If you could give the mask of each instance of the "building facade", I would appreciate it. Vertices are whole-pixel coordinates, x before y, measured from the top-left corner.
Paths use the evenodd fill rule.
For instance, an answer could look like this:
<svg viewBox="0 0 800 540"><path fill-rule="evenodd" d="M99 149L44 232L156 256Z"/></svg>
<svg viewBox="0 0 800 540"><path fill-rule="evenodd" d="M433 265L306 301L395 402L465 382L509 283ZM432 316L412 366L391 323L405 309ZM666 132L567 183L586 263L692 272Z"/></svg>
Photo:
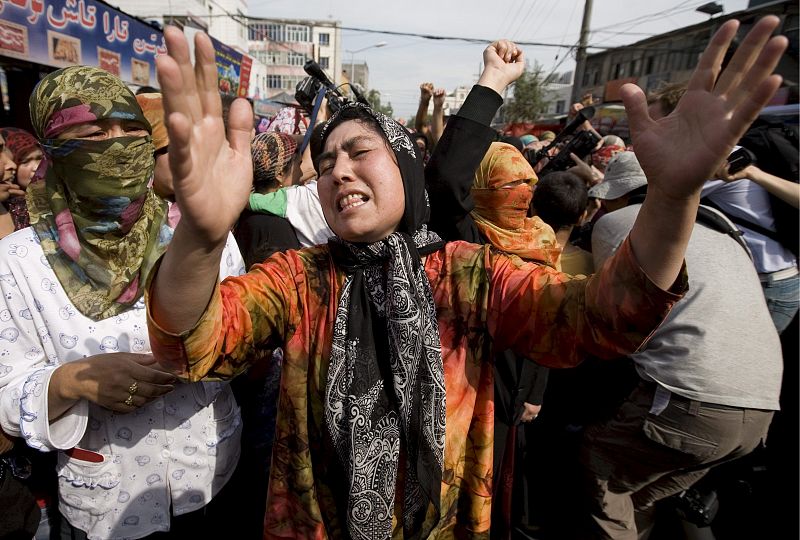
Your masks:
<svg viewBox="0 0 800 540"><path fill-rule="evenodd" d="M265 89L261 97L268 98L285 92L293 95L298 82L308 76L302 67L310 58L317 62L335 86L341 84L342 63L341 56L341 30L339 21L324 21L277 19L250 19L248 26L248 39L247 50L249 55L266 66L266 73L256 75L256 87Z"/></svg>
<svg viewBox="0 0 800 540"><path fill-rule="evenodd" d="M247 0L166 0L117 0L114 4L124 11L147 21L154 21L160 24L174 24L199 28L218 40L242 52L247 52L248 41L247 8Z"/></svg>
<svg viewBox="0 0 800 540"><path fill-rule="evenodd" d="M344 81L351 82L361 90L365 90L369 89L369 68L367 62L357 62L351 61L349 62L345 62L342 67L342 80Z"/></svg>
<svg viewBox="0 0 800 540"><path fill-rule="evenodd" d="M743 37L758 19L768 14L778 15L782 21L777 33L786 35L791 43L776 70L788 84L782 88L773 100L775 104L785 103L789 98L789 86L798 86L798 3L794 0L782 0L769 2L751 1L750 7L744 10L714 17L701 23L649 38L630 45L588 55L582 80L574 82L579 87L576 95L581 96L592 93L595 103L612 103L621 101L619 90L626 83L635 83L646 91L652 91L664 84L687 81L696 66L698 59L714 32L728 19L737 19L741 21L738 37Z"/></svg>
<svg viewBox="0 0 800 540"><path fill-rule="evenodd" d="M543 116L551 118L567 114L569 109L573 84L573 71L562 73L555 73L544 86L544 98L548 104L547 110L543 114Z"/></svg>

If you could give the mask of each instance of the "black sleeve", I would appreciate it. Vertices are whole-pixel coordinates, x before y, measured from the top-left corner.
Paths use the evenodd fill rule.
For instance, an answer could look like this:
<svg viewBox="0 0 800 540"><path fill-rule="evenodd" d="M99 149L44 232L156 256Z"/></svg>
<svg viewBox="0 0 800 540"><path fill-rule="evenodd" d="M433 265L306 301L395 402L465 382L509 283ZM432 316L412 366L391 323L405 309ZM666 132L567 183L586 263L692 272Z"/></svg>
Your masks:
<svg viewBox="0 0 800 540"><path fill-rule="evenodd" d="M302 248L292 225L286 219L271 215L255 213L246 210L242 215L234 231L234 235L245 263L245 267L249 269L254 264L263 262L275 252Z"/></svg>
<svg viewBox="0 0 800 540"><path fill-rule="evenodd" d="M520 405L525 402L535 405L541 405L542 403L549 375L549 369L530 360L525 360L520 379Z"/></svg>
<svg viewBox="0 0 800 540"><path fill-rule="evenodd" d="M463 240L483 244L483 239L469 214L474 205L470 192L476 170L490 145L495 139L496 133L489 125L503 99L493 90L479 85L475 85L456 116L450 117L425 171L426 184L431 204L431 218L428 225L446 240Z"/></svg>

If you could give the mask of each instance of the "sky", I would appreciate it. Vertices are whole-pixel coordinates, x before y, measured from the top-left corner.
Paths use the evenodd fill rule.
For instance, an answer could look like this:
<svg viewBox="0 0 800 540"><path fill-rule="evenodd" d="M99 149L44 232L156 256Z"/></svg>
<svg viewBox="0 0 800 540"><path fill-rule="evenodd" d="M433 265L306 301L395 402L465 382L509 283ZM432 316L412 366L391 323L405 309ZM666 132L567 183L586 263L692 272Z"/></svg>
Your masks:
<svg viewBox="0 0 800 540"><path fill-rule="evenodd" d="M574 52L569 49L578 43L585 0L405 0L398 2L373 0L248 0L249 15L259 17L294 18L339 21L342 27L351 28L342 30L342 61L346 66L353 57L356 63L366 61L369 67L369 86L380 91L384 102L391 102L396 117L409 117L417 111L420 83L429 81L451 93L459 85L469 87L477 81L481 66L482 52L491 41L501 38L548 44L553 46L521 45L528 63L539 62L547 73L574 70ZM594 0L590 23L589 44L605 47L629 44L648 37L705 21L709 16L694 10L709 0ZM437 39L376 33L375 30L474 39L479 42ZM747 0L716 0L724 6L724 14L747 8ZM384 47L370 47L381 42L387 42Z"/></svg>

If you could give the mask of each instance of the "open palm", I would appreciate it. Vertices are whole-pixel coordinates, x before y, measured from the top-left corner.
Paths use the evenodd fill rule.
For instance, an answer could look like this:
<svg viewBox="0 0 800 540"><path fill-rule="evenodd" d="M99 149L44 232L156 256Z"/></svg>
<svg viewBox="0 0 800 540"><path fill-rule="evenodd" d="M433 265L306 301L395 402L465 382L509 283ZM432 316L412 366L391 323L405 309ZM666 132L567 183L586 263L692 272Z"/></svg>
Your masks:
<svg viewBox="0 0 800 540"><path fill-rule="evenodd" d="M669 115L656 121L649 117L645 95L636 85L625 85L622 91L636 155L647 176L650 190L656 189L671 198L680 199L696 196L703 184L720 165L780 85L782 79L772 73L788 43L785 37L769 38L779 23L778 17L769 16L762 19L751 29L724 71L720 73L722 60L738 28L738 21L728 21L718 30L701 57L684 94L675 110Z"/></svg>
<svg viewBox="0 0 800 540"><path fill-rule="evenodd" d="M211 41L204 33L198 33L195 38L195 66L191 64L188 45L182 32L174 27L167 27L164 32L169 55L157 58L158 78L162 88L166 122L170 140L169 151L170 168L174 178L175 195L182 214L182 225L187 226L211 244L223 242L245 205L252 183L252 165L250 142L253 120L252 110L246 100L239 99L234 102L229 113L227 136L222 117L222 107L218 87L215 55Z"/></svg>

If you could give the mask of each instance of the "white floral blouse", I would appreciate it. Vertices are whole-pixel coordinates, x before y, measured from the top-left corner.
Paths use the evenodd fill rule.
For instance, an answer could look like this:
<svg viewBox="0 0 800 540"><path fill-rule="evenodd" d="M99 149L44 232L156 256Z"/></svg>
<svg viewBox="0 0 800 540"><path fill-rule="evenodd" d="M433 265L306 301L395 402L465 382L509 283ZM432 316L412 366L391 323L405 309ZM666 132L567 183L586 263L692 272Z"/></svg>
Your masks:
<svg viewBox="0 0 800 540"><path fill-rule="evenodd" d="M72 525L87 532L89 539L139 538L155 532L170 530L170 507L176 516L204 507L227 481L238 460L241 421L238 408L227 383L178 384L172 392L129 414L118 414L82 399L54 422L48 418L47 388L52 374L62 364L96 354L115 352L151 352L143 300L121 315L96 322L83 316L73 307L44 256L32 227L0 239L0 425L7 434L25 438L30 446L45 451L59 450L58 461L59 509ZM220 266L221 277L244 274L244 265L235 242L230 235ZM95 454L75 452L75 447Z"/></svg>

